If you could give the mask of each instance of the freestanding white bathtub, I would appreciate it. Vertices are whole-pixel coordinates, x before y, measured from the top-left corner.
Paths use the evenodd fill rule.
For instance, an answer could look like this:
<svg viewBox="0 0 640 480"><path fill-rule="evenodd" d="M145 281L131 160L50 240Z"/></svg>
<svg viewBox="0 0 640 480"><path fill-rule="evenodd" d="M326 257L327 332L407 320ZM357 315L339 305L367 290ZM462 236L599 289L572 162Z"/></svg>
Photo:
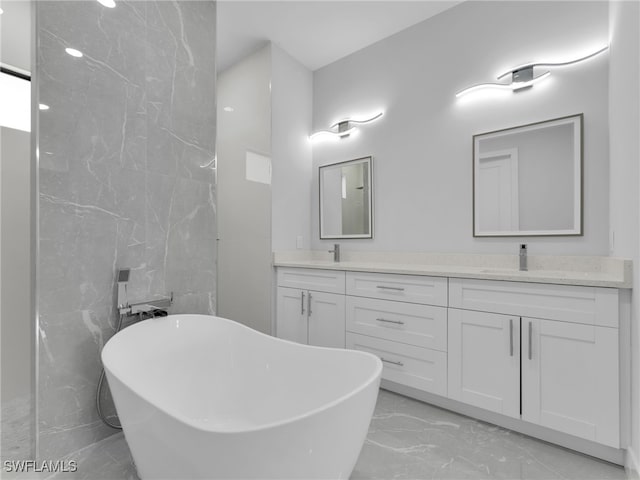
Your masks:
<svg viewBox="0 0 640 480"><path fill-rule="evenodd" d="M103 350L102 358L118 414L141 479L346 479L351 474L364 441L376 402L382 366L378 357L362 352L306 346L265 335L233 321L206 315L171 315L167 317L148 320L124 329L109 340Z"/></svg>

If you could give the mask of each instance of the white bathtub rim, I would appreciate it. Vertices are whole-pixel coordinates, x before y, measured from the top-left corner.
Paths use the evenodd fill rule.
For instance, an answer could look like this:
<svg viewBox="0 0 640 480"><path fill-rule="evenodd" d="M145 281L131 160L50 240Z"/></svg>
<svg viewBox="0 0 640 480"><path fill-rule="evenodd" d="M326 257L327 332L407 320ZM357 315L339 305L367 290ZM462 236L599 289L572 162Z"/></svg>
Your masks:
<svg viewBox="0 0 640 480"><path fill-rule="evenodd" d="M146 328L142 324L159 319L149 319L130 326L110 338L104 346L101 354L101 358L104 369L122 385L144 401L165 414L199 431L210 433L238 434L253 433L287 425L306 419L346 401L368 388L371 384L380 380L383 366L380 358L373 354L364 351L306 345L276 337L260 332L238 322L228 319L211 315L193 314L172 314L159 320L165 320L177 317L200 317L212 318L237 325L254 333L267 337L268 341L284 342L300 347L320 350L341 351L347 350L358 355L371 357L375 360L376 366L374 373L367 378L362 384L355 389L318 407L298 415L279 421L267 423L251 428L222 428L204 427L197 422L177 412L171 412L154 402L124 381L109 368L104 361L104 353L112 339L129 329Z"/></svg>

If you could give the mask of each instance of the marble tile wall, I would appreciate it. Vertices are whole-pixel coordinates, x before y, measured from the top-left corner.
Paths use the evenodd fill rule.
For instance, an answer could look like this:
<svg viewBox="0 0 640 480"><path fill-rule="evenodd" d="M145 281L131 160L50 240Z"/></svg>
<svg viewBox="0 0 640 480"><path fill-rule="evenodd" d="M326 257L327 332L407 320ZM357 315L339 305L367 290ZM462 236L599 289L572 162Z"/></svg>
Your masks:
<svg viewBox="0 0 640 480"><path fill-rule="evenodd" d="M38 58L36 68L38 100L51 108L39 113L39 251L38 273L39 353L37 389L39 458L55 459L115 433L100 423L95 410L95 390L101 368L99 357L102 346L115 331L115 273L120 267L131 267L129 298L132 302L174 292L173 313L213 313L216 309L216 212L215 171L203 167L214 157L216 125L215 70L215 42L216 6L214 1L118 1L113 9L88 1L36 2ZM68 46L84 53L80 59L64 52Z"/></svg>

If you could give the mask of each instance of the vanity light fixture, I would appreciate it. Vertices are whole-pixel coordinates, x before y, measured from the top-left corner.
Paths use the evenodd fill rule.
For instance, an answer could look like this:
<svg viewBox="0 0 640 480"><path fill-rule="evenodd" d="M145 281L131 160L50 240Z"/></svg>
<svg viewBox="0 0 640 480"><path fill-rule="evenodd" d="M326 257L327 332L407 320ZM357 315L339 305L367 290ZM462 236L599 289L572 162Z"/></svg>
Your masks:
<svg viewBox="0 0 640 480"><path fill-rule="evenodd" d="M383 116L384 112L381 111L368 118L357 118L353 119L349 118L338 121L331 125L328 130L321 130L313 133L309 138L312 140L323 136L337 138L345 138L356 131L355 125L367 124L376 120Z"/></svg>
<svg viewBox="0 0 640 480"><path fill-rule="evenodd" d="M115 8L116 5L115 0L97 0L99 3L105 7L110 8Z"/></svg>
<svg viewBox="0 0 640 480"><path fill-rule="evenodd" d="M4 12L2 8L0 8L0 14L1 16Z"/></svg>
<svg viewBox="0 0 640 480"><path fill-rule="evenodd" d="M76 49L72 48L65 48L65 52L71 56L78 58L79 58L83 57L83 53L80 51Z"/></svg>
<svg viewBox="0 0 640 480"><path fill-rule="evenodd" d="M549 77L551 72L547 71L537 76L534 76L534 67L546 67L550 68L567 66L590 59L608 50L609 46L604 46L596 51L584 56L571 60L560 62L533 62L517 66L497 76L497 81L511 76L511 83L484 83L472 86L456 93L456 97L460 97L479 90L490 89L507 90L518 91L532 86Z"/></svg>

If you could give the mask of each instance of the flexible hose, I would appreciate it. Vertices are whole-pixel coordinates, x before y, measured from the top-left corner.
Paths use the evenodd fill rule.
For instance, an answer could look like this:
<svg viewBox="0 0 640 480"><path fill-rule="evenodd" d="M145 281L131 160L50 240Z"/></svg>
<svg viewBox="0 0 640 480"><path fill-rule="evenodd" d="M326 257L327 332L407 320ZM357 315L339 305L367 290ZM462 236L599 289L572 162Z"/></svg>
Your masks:
<svg viewBox="0 0 640 480"><path fill-rule="evenodd" d="M105 376L105 372L103 367L100 375L97 389L96 404L97 411L100 418L104 424L112 428L120 430L122 429L122 426L110 422L103 413L101 407L101 395L100 395Z"/></svg>
<svg viewBox="0 0 640 480"><path fill-rule="evenodd" d="M110 422L106 417L102 411L101 404L101 394L102 386L104 382L105 375L105 371L103 367L100 375L99 380L97 387L96 398L96 404L97 412L100 418L104 424L112 428L121 430L122 426ZM120 314L118 323L114 335L118 333L122 329L123 320L125 316L124 314Z"/></svg>

